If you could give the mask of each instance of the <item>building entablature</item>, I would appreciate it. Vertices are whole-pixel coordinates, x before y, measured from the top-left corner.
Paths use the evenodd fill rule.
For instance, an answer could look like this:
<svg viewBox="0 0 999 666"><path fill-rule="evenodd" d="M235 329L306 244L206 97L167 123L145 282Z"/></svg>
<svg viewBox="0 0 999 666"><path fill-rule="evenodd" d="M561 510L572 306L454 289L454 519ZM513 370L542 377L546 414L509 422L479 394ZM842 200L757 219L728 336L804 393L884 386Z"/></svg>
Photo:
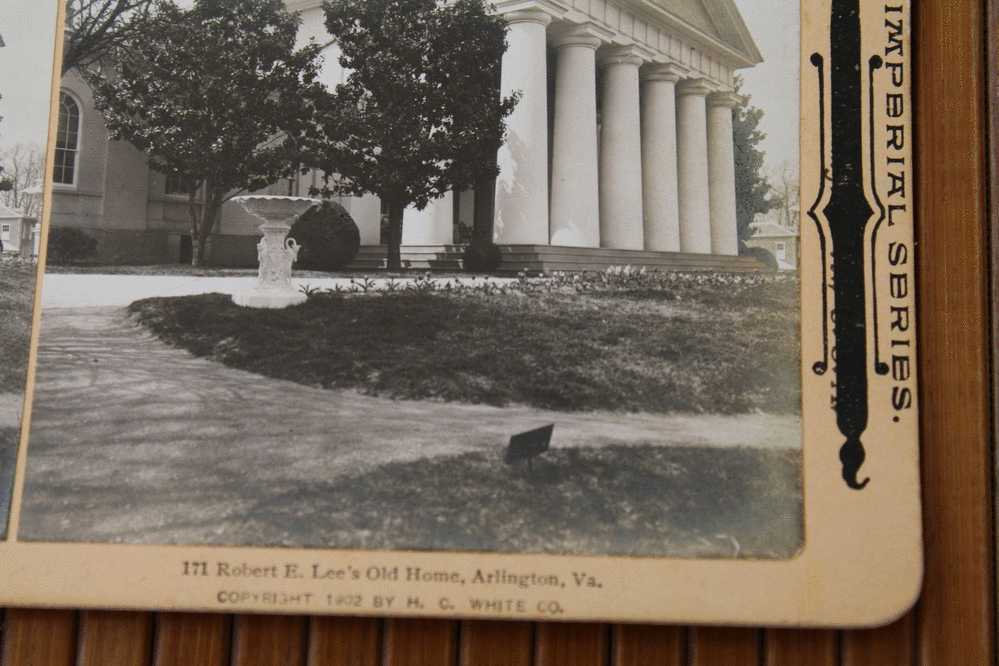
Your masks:
<svg viewBox="0 0 999 666"><path fill-rule="evenodd" d="M552 46L561 46L568 35L585 34L587 39L601 39L601 51L616 47L634 46L645 64L673 64L682 68L690 77L704 79L721 91L733 87L735 70L758 64L762 59L737 12L730 6L731 0L546 0L501 0L495 4L498 12L515 21L534 16L544 17Z"/></svg>

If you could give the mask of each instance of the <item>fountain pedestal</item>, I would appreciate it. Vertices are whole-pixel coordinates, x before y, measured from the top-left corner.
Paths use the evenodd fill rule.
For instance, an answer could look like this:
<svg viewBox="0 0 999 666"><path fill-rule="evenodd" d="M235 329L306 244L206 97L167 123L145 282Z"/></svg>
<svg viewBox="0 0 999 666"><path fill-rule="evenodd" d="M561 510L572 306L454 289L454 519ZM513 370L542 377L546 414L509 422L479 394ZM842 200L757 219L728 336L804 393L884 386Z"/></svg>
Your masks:
<svg viewBox="0 0 999 666"><path fill-rule="evenodd" d="M233 198L234 202L238 203L245 211L263 222L259 227L262 237L257 246L259 267L257 284L254 289L233 294L233 302L243 307L279 309L299 304L307 300L307 296L295 288L291 281L292 267L298 256L301 246L292 238L287 238L291 223L310 208L318 204L316 200L299 197L248 195Z"/></svg>

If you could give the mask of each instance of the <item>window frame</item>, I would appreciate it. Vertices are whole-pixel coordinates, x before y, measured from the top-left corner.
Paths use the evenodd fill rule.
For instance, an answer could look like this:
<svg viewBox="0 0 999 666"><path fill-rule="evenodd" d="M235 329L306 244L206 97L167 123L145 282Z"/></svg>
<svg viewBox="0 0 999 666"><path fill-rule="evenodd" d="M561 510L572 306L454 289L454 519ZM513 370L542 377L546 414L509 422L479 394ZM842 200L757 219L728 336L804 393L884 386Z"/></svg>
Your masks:
<svg viewBox="0 0 999 666"><path fill-rule="evenodd" d="M83 105L78 97L70 91L65 89L60 89L59 114L61 120L62 113L63 97L73 102L76 107L76 141L73 149L72 182L64 182L56 179L56 171L59 167L58 156L60 151L67 151L67 148L59 148L60 128L61 123L57 122L56 135L56 145L54 149L54 162L52 166L52 180L54 189L73 190L78 189L79 183L80 157L82 152L83 140Z"/></svg>

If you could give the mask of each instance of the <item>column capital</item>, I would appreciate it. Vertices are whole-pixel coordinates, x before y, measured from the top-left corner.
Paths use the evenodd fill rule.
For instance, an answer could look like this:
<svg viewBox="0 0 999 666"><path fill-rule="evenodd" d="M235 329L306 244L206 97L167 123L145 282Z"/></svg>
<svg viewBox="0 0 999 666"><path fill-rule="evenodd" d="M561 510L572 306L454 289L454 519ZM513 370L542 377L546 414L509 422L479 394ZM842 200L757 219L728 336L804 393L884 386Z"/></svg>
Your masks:
<svg viewBox="0 0 999 666"><path fill-rule="evenodd" d="M646 65L641 71L641 78L645 81L663 81L670 82L675 84L689 74L689 69L676 63L659 63Z"/></svg>
<svg viewBox="0 0 999 666"><path fill-rule="evenodd" d="M712 93L708 97L708 104L712 107L722 107L733 108L739 105L742 100L741 96L733 91L720 91Z"/></svg>
<svg viewBox="0 0 999 666"><path fill-rule="evenodd" d="M533 23L547 26L552 22L553 18L552 14L540 8L527 8L503 13L502 16L509 26L518 23Z"/></svg>
<svg viewBox="0 0 999 666"><path fill-rule="evenodd" d="M598 54L598 63L603 66L622 64L632 65L637 67L642 65L649 57L649 53L643 49L634 45L626 46L611 46L601 50Z"/></svg>
<svg viewBox="0 0 999 666"><path fill-rule="evenodd" d="M715 87L710 84L706 79L700 78L686 79L679 82L677 86L677 95L680 96L692 95L705 97L715 91Z"/></svg>
<svg viewBox="0 0 999 666"><path fill-rule="evenodd" d="M553 29L551 35L552 45L557 48L568 46L588 47L595 50L608 40L612 34L591 23L571 24Z"/></svg>

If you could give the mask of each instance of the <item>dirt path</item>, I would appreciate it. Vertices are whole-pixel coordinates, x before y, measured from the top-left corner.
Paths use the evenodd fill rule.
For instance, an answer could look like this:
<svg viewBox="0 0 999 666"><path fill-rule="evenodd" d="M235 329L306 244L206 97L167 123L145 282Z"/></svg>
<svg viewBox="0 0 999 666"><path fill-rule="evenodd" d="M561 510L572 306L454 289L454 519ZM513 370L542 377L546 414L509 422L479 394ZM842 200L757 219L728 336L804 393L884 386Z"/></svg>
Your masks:
<svg viewBox="0 0 999 666"><path fill-rule="evenodd" d="M500 408L449 403L396 401L345 391L322 390L231 369L163 345L113 308L47 309L43 317L27 479L20 538L158 543L252 543L254 534L246 529L254 507L295 487L325 482L390 462L472 451L502 451L511 434L555 422L554 447L643 444L798 448L801 428L798 418L755 415L732 417L557 413L525 407Z"/></svg>

